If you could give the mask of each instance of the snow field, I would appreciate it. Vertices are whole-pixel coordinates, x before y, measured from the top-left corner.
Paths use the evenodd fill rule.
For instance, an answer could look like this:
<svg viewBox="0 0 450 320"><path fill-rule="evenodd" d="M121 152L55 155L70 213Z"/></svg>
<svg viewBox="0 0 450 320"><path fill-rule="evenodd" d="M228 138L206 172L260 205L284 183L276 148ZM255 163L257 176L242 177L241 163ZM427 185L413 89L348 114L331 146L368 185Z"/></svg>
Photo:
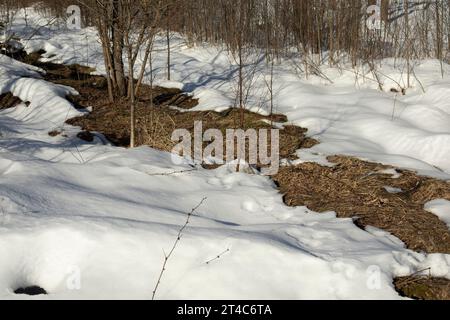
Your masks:
<svg viewBox="0 0 450 320"><path fill-rule="evenodd" d="M407 275L430 267L433 275L450 279L450 256L441 254L428 255L405 250L403 243L385 232L370 227L366 232L356 227L350 219L336 219L335 213L317 214L305 208L288 208L272 182L268 177L233 172L228 166L210 171L202 169L176 174L171 173L192 169L192 163L173 164L170 154L144 147L128 150L111 146L99 135L92 144L76 139L78 129L64 124L66 119L80 114L64 98L72 89L52 84L40 79L36 69L0 56L0 93L11 92L31 105L0 111L0 299L18 299L12 292L20 286L38 285L46 289L50 295L36 297L42 299L150 299L165 256L191 209L206 197L206 202L199 208L185 232L163 278L157 299L401 299L393 288L392 277ZM416 71L428 90L424 95L417 86L404 97L377 91L373 81L362 82L358 89L349 73L325 70L335 85L316 77L306 80L298 78L287 61L276 67L275 74L277 112L286 114L292 123L308 128L309 134L322 142L311 150L299 151L303 159L323 160L329 154L346 154L417 170L423 174L450 179L450 94L448 78L436 80L437 68L433 61L425 61ZM233 104L233 78L235 67L222 49L207 47L188 48L180 37L173 40L173 86L182 87L201 100L196 110L222 110ZM47 60L64 63L78 63L93 66L102 74L101 52L94 30L89 28L76 32L44 28L38 36L24 43L26 50L46 49ZM262 64L249 101L251 110L267 113L267 98ZM162 84L164 61L162 52L154 60ZM429 206L437 214L448 207L438 202ZM51 137L47 133L55 128L63 129L65 136ZM386 67L392 78L399 74L388 60ZM205 263L227 249L231 250L210 264ZM18 19L16 30L26 30ZM41 18L28 12L30 20ZM162 48L162 39L156 43Z"/></svg>

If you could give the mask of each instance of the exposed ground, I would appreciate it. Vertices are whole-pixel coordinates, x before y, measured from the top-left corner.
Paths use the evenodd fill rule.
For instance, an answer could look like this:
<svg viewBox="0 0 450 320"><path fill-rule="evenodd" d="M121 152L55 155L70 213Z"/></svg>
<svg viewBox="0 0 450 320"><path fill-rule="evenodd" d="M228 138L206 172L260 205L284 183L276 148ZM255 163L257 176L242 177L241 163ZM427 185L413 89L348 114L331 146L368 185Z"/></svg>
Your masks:
<svg viewBox="0 0 450 320"><path fill-rule="evenodd" d="M352 218L359 227L373 226L387 231L399 238L412 250L430 253L450 253L450 232L446 224L439 220L437 216L424 210L424 204L435 199L450 199L450 184L444 181L418 176L416 173L397 169L398 176L393 176L391 167L347 157L333 156L328 161L337 164L333 167L324 167L314 163L307 163L295 166L284 167L273 179L278 185L288 206L306 206L317 212L335 211L339 217ZM46 80L74 87L81 95L68 97L77 108L92 108L92 112L87 116L68 120L69 124L80 126L84 130L78 137L89 141L92 137L91 132L100 132L116 145L127 147L130 141L129 120L129 106L125 98L113 104L108 101L106 89L106 80L102 77L89 75L90 69L79 65L66 66L39 62L40 53L22 57L24 61L47 70ZM143 86L139 96L137 108L138 136L138 144L147 145L161 150L170 151L174 144L170 138L174 129L181 128L193 130L194 121L203 120L205 130L211 128L218 128L222 130L239 127L239 110L230 110L222 113L210 112L183 112L178 109L189 109L198 104L196 100L176 89ZM417 276L410 277L395 279L394 284L399 292L405 296L417 299L450 299L450 280ZM298 127L286 125L281 132L281 156L285 158L293 158L296 150L311 147L319 142L306 137L306 130ZM287 123L287 118L281 115L266 117L246 111L244 129L271 128L270 122ZM0 97L0 105L4 107L12 107L21 101L7 94ZM48 132L53 136L60 134L59 132Z"/></svg>
<svg viewBox="0 0 450 320"><path fill-rule="evenodd" d="M193 102L190 97L185 96L176 89L155 88L156 97L151 107L151 99L142 94L136 110L137 122L137 145L147 145L164 151L171 151L176 143L171 140L172 132L176 129L185 129L194 132L194 121L203 121L203 131L213 128L221 130L224 135L226 129L239 127L239 110L230 110L222 113L212 112L181 112L170 107L166 104L158 102L160 96L174 95L170 100L177 100L181 103L171 103L170 106L181 108L187 104L192 106ZM130 142L130 118L129 105L125 101L113 104L99 97L92 100L87 100L76 98L71 98L78 106L93 107L92 112L87 116L67 120L69 124L82 127L86 131L93 131L100 132L117 145L127 147ZM293 126L286 126L280 133L281 157L288 157L300 148L315 145L315 141L306 137L306 130ZM270 121L272 119L254 113L246 112L244 129L267 129L271 128L270 124L262 120ZM287 121L281 116L274 116L273 120L281 122Z"/></svg>
<svg viewBox="0 0 450 320"><path fill-rule="evenodd" d="M296 166L283 167L274 178L284 196L285 203L290 206L305 206L317 212L335 211L338 217L345 218L353 218L356 225L364 229L368 226L373 226L389 232L404 242L409 249L431 253L450 253L450 232L448 226L435 215L424 210L425 203L435 199L445 199L450 200L450 183L443 181L419 176L413 172L396 169L397 175L386 173L391 167L342 156L334 156L327 159L337 165L333 167L324 167L314 163L306 163ZM450 280L446 279L412 275L412 276L394 279L394 284L398 292L405 297L424 300L450 300Z"/></svg>
<svg viewBox="0 0 450 320"><path fill-rule="evenodd" d="M8 93L0 95L0 110L3 109L11 108L16 106L22 102L19 98L14 96L10 93Z"/></svg>
<svg viewBox="0 0 450 320"><path fill-rule="evenodd" d="M409 277L397 278L394 283L397 290L402 296L407 297L418 300L450 300L450 282L448 279L438 278L433 278L425 276L413 276Z"/></svg>
<svg viewBox="0 0 450 320"><path fill-rule="evenodd" d="M384 173L391 167L347 157L334 156L328 158L330 162L335 163L335 167L324 167L314 163L306 163L296 166L283 167L274 178L284 196L286 204L290 206L306 206L317 212L335 211L338 217L355 219L355 223L362 228L373 226L388 231L403 241L409 249L431 253L445 253L450 254L450 231L447 225L435 215L424 210L424 205L428 202L435 199L445 199L450 200L450 183L443 181L419 176L413 172L398 170L400 177L394 177L390 174ZM394 193L391 188L397 189Z"/></svg>
<svg viewBox="0 0 450 320"><path fill-rule="evenodd" d="M183 112L179 109L189 110L198 104L197 100L177 89L142 85L137 101L136 111L137 125L137 145L146 145L164 151L171 151L176 143L171 140L172 131L182 128L193 132L195 121L203 121L203 131L213 128L221 130L225 137L225 129L240 128L240 110L233 109L220 113L211 111L199 112ZM39 62L40 52L25 57L24 61L46 70L47 74L44 76L46 80L75 88L81 95L67 97L76 107L81 109L92 108L92 112L86 116L72 119L68 119L67 123L73 125L82 127L85 133L80 136L89 139L89 132L102 132L110 141L119 146L128 147L130 143L130 106L126 98L119 98L114 104L108 100L106 79L103 77L90 75L91 69L78 65L72 65L66 66L58 64ZM296 150L303 148L310 148L319 142L306 136L307 130L299 127L286 124L280 132L280 156L284 158L292 157ZM271 123L287 123L287 118L282 115L263 116L255 113L245 111L245 120L243 129L272 129Z"/></svg>

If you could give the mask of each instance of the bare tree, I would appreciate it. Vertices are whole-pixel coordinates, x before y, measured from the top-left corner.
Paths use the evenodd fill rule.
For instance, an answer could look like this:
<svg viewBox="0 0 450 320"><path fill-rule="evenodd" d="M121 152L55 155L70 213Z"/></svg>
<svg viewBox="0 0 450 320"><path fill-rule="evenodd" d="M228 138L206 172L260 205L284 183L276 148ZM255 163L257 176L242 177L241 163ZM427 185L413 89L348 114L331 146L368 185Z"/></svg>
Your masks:
<svg viewBox="0 0 450 320"><path fill-rule="evenodd" d="M153 49L154 38L161 23L162 12L166 10L167 6L163 0L143 0L139 1L125 0L98 0L93 3L82 2L84 6L90 9L97 27L102 45L110 100L114 101L116 97L128 97L130 104L130 147L134 147L136 143L136 121L135 112L137 95L144 79L147 63ZM136 67L138 58L142 57L143 53L143 57L137 80L135 78ZM126 57L128 74L125 73L124 53Z"/></svg>

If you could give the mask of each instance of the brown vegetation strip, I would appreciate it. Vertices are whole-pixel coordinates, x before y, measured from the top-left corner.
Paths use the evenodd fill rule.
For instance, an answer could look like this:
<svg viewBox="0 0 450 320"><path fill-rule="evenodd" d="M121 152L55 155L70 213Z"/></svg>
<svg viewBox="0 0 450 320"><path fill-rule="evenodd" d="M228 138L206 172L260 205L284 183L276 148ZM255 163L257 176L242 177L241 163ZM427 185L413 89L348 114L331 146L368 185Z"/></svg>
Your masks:
<svg viewBox="0 0 450 320"><path fill-rule="evenodd" d="M137 135L138 145L146 145L164 151L171 151L175 144L170 138L175 129L186 129L193 132L195 121L203 121L203 131L213 128L221 130L225 138L225 129L236 128L239 121L239 111L233 110L221 113L213 112L180 112L164 106L158 106L150 107L144 103L140 103L136 109L138 134ZM111 141L117 145L128 147L130 139L129 120L130 116L128 105L124 103L106 104L93 107L93 111L87 116L68 120L68 124L79 126L84 130L101 132ZM280 132L281 156L288 157L300 148L313 145L317 142L305 136L306 130L293 126L288 126ZM255 129L270 128L270 124L260 121L268 118L248 112L245 117L245 127Z"/></svg>
<svg viewBox="0 0 450 320"><path fill-rule="evenodd" d="M373 226L388 231L403 241L409 249L431 253L450 253L450 232L448 226L435 215L424 210L425 203L435 199L445 199L450 200L450 183L426 177L421 177L413 172L398 170L401 176L397 178L381 172L392 167L363 161L348 157L335 156L329 157L329 161L337 165L334 167L324 167L314 163L309 163L288 167L283 167L274 178L284 196L285 203L290 206L305 206L317 212L335 211L338 217L347 218L354 218L359 227ZM403 191L396 193L389 193L385 187L399 188Z"/></svg>
<svg viewBox="0 0 450 320"><path fill-rule="evenodd" d="M220 113L211 111L199 112L183 112L172 107L183 109L191 109L198 104L197 100L177 89L173 89L158 87L151 88L143 85L139 95L136 108L137 128L137 145L146 145L164 151L171 151L175 144L170 138L175 129L186 129L193 132L195 121L203 121L203 131L213 128L221 130L225 137L225 129L239 128L240 120L239 110L231 109ZM67 98L78 108L92 108L92 112L85 116L67 120L68 124L79 126L85 131L94 131L103 133L110 141L119 146L128 147L130 142L130 106L126 98L119 98L113 103L109 103L105 79L101 77L88 75L83 67L76 65L59 67L56 65L39 63L39 66L47 70L47 80L75 88L81 94L77 96L71 96ZM295 126L286 125L280 132L281 157L290 158L299 148L310 148L318 142L307 137L305 129ZM271 129L270 121L285 123L287 118L281 115L264 116L246 111L244 129Z"/></svg>
<svg viewBox="0 0 450 320"><path fill-rule="evenodd" d="M67 97L75 107L81 109L92 108L92 112L85 116L72 119L68 119L67 123L73 125L82 127L85 132L79 135L80 139L91 140L90 131L101 132L113 143L119 146L128 147L130 143L130 104L126 98L117 98L114 103L109 102L106 79L102 76L91 75L92 69L78 64L65 65L39 61L45 50L27 55L22 51L21 61L41 68L46 71L44 77L47 81L72 87L78 91L80 95ZM240 127L240 113L235 108L220 113L211 111L199 112L182 112L178 109L188 110L198 105L198 100L194 99L180 90L175 89L142 85L141 89L137 98L136 115L137 121L137 145L146 145L164 151L171 151L175 144L171 139L173 131L181 128L193 131L195 121L203 121L203 131L213 128L221 130L225 135L225 129L236 129ZM293 158L296 150L303 148L310 148L319 142L306 136L306 129L295 126L286 125L280 133L280 156L286 158ZM270 129L271 125L267 122L287 123L287 118L283 115L264 116L246 111L244 129ZM52 136L57 136L58 132L48 132Z"/></svg>
<svg viewBox="0 0 450 320"><path fill-rule="evenodd" d="M407 297L414 299L421 300L450 300L450 280L442 278L435 278L423 276L413 276L409 277L404 277L395 279L394 284L397 290L402 296Z"/></svg>

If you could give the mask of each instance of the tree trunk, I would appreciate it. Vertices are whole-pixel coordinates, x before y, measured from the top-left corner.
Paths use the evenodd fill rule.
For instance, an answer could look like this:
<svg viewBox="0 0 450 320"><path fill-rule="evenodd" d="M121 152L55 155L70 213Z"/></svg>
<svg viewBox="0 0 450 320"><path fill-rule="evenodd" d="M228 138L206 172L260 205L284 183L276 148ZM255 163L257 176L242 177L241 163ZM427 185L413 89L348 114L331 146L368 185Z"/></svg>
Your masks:
<svg viewBox="0 0 450 320"><path fill-rule="evenodd" d="M136 105L135 96L135 91L133 75L133 68L134 70L133 64L131 61L132 50L130 49L128 50L129 62L129 87L130 109L130 148L134 148L136 145L136 124L135 109Z"/></svg>
<svg viewBox="0 0 450 320"><path fill-rule="evenodd" d="M127 92L126 91L126 81L124 69L123 54L124 45L123 24L123 11L122 5L120 0L113 0L113 20L111 33L113 48L113 63L115 75L115 80L116 90L120 96L125 96Z"/></svg>
<svg viewBox="0 0 450 320"><path fill-rule="evenodd" d="M166 32L167 50L167 80L170 81L171 79L171 57L170 38L170 29L169 18L169 14L168 12L167 21L166 28L167 28Z"/></svg>

